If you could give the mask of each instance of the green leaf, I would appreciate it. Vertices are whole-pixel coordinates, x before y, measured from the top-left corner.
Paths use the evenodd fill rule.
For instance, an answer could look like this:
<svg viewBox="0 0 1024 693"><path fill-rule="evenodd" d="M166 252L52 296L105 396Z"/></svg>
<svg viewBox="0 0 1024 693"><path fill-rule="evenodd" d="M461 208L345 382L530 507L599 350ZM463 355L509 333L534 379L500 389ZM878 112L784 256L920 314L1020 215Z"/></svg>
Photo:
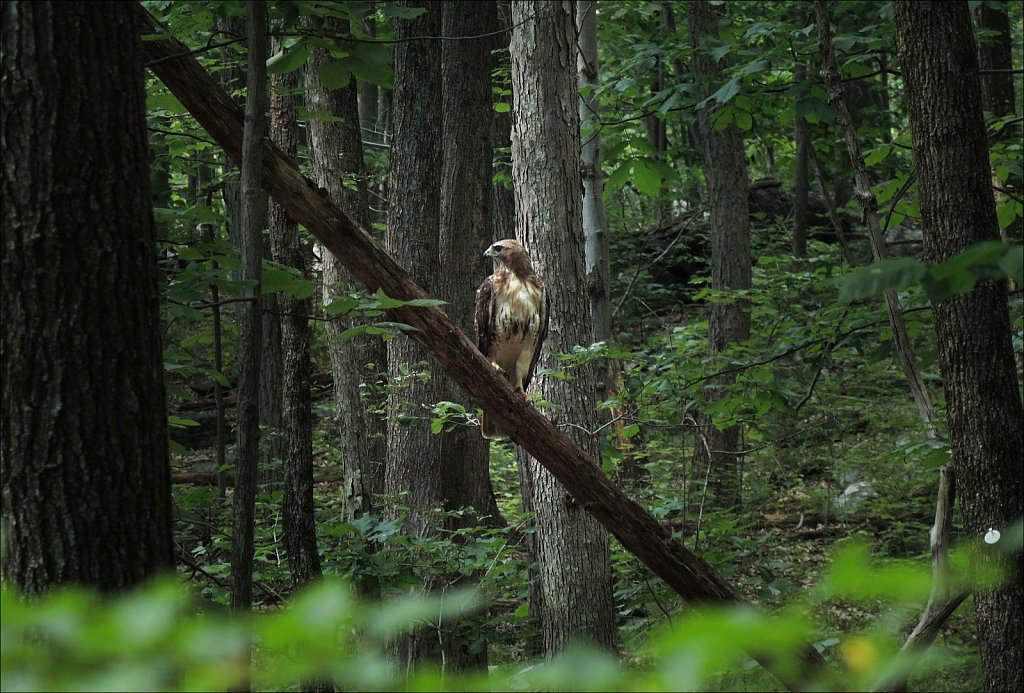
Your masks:
<svg viewBox="0 0 1024 693"><path fill-rule="evenodd" d="M316 286L314 282L301 276L297 269L292 268L265 266L261 278L261 294L267 294L281 292L292 298L301 299L309 298L314 291Z"/></svg>
<svg viewBox="0 0 1024 693"><path fill-rule="evenodd" d="M1002 279L1007 275L1001 264L1007 254L1020 250L1020 246L1013 247L995 240L973 245L961 253L942 262L931 268L923 279L925 290L931 300L936 301L941 300L953 294L964 293L972 289L977 279Z"/></svg>
<svg viewBox="0 0 1024 693"><path fill-rule="evenodd" d="M866 166L873 166L886 158L890 153L892 148L887 145L881 145L868 151L864 157L864 162Z"/></svg>
<svg viewBox="0 0 1024 693"><path fill-rule="evenodd" d="M719 104L725 104L740 92L740 85L738 77L735 77L720 87L711 97Z"/></svg>
<svg viewBox="0 0 1024 693"><path fill-rule="evenodd" d="M403 19L413 19L427 12L427 8L421 7L410 7L404 6L391 2L386 2L379 5L381 11L386 16Z"/></svg>
<svg viewBox="0 0 1024 693"><path fill-rule="evenodd" d="M335 297L332 301L324 306L325 313L330 316L334 316L347 314L354 310L360 301L354 296Z"/></svg>
<svg viewBox="0 0 1024 693"><path fill-rule="evenodd" d="M267 73L271 75L291 72L300 68L304 65L310 51L310 44L304 40L300 40L289 47L285 48L279 53L269 58L266 63Z"/></svg>
<svg viewBox="0 0 1024 693"><path fill-rule="evenodd" d="M382 44L360 44L355 48L350 50L350 55L346 61L348 67L358 80L378 85L387 89L394 89L393 74L390 63L390 56L388 48Z"/></svg>
<svg viewBox="0 0 1024 693"><path fill-rule="evenodd" d="M842 277L838 281L840 291L839 300L845 302L862 299L877 295L886 291L902 289L921 281L928 269L924 263L912 258L896 258L875 263L867 267L859 269Z"/></svg>
<svg viewBox="0 0 1024 693"><path fill-rule="evenodd" d="M348 329L339 336L339 339L346 340L351 339L362 334L381 336L385 339L389 339L397 335L399 331L416 331L416 328L403 323L391 322L379 322L374 324L358 325L352 327Z"/></svg>
<svg viewBox="0 0 1024 693"><path fill-rule="evenodd" d="M200 425L197 421L172 415L168 415L168 421L169 425L180 428L189 427L196 427Z"/></svg>
<svg viewBox="0 0 1024 693"><path fill-rule="evenodd" d="M717 132L721 132L733 122L735 111L731 106L718 110L713 117L713 121L714 127Z"/></svg>
<svg viewBox="0 0 1024 693"><path fill-rule="evenodd" d="M655 166L648 159L638 159L633 162L633 181L637 189L640 193L651 197L655 197L659 194L662 183L661 175Z"/></svg>
<svg viewBox="0 0 1024 693"><path fill-rule="evenodd" d="M997 204L997 214L998 226L1000 230L1004 230L1012 224L1016 217L1024 215L1024 206L1010 197Z"/></svg>
<svg viewBox="0 0 1024 693"><path fill-rule="evenodd" d="M502 113L509 112L511 107L509 103L505 102L496 102L493 107L495 112Z"/></svg>
<svg viewBox="0 0 1024 693"><path fill-rule="evenodd" d="M749 131L752 126L752 119L751 115L748 111L736 109L735 111L734 120L738 128L743 131Z"/></svg>
<svg viewBox="0 0 1024 693"><path fill-rule="evenodd" d="M176 114L178 115L187 113L187 110L173 94L168 93L152 95L147 97L146 105L148 110L154 110L161 109L170 114Z"/></svg>
<svg viewBox="0 0 1024 693"><path fill-rule="evenodd" d="M1000 268L1019 285L1024 284L1024 246L1018 245L1014 245L1009 248L1004 256L998 263Z"/></svg>
<svg viewBox="0 0 1024 693"><path fill-rule="evenodd" d="M347 86L351 80L351 72L348 67L347 63L343 60L337 60L337 61L326 63L317 68L317 75L323 87L329 91L341 89Z"/></svg>

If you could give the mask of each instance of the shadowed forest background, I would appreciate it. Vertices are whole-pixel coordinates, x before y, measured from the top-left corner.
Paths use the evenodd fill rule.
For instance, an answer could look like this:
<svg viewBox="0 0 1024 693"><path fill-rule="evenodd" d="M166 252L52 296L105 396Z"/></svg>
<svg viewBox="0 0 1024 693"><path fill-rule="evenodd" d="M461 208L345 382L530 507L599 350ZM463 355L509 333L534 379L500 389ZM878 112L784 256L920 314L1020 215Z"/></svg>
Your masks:
<svg viewBox="0 0 1024 693"><path fill-rule="evenodd" d="M2 7L2 340L2 685L4 690L546 690L1022 690L1023 306L1022 4L1005 2L483 1L362 2L150 0L144 2L6 2ZM514 391L474 348L474 292L493 267L483 250L505 237L522 240L551 297L551 328L527 398ZM481 410L498 418L510 441L486 441L479 432Z"/></svg>

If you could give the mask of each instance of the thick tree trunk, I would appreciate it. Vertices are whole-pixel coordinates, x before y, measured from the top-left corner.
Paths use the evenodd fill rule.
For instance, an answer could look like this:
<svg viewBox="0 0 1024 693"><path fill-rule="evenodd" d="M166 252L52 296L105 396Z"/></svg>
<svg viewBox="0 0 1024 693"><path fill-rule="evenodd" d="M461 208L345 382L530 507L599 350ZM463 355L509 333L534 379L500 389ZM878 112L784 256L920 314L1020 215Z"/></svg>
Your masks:
<svg viewBox="0 0 1024 693"><path fill-rule="evenodd" d="M549 333L538 368L558 368L554 355L591 342L591 313L586 286L579 179L580 163L578 105L574 71L577 53L574 2L565 2L513 3L512 74L514 96L512 149L516 199L517 236L530 249L536 269L546 282L552 306ZM613 650L619 647L611 582L608 534L580 504L573 501L559 481L522 450L518 457L526 472L535 513L541 599L540 613L545 652L549 657L564 648L573 638L584 638ZM571 383L548 376L535 377L533 390L555 405L556 419L569 426L572 438L595 459L599 454L598 438L589 432L597 428L595 368L588 366L577 369Z"/></svg>
<svg viewBox="0 0 1024 693"><path fill-rule="evenodd" d="M976 52L966 3L894 2L897 47L906 91L906 99L919 182L926 254L930 262L941 262L975 243L999 238L991 190ZM977 541L991 528L1004 531L1020 518L1024 504L1024 482L1020 465L1022 408L1012 346L1004 283L980 280L970 292L945 299L934 305L940 367L946 399L950 439L960 503L968 536ZM1020 555L1010 558L992 551L987 560L1005 564L1011 571L1010 582L1001 588L976 593L974 599L986 689L994 692L1024 689L1024 652L1019 646L1024 637L1024 584L1020 580Z"/></svg>
<svg viewBox="0 0 1024 693"><path fill-rule="evenodd" d="M138 584L158 571L173 569L172 516L157 284L158 279L145 128L145 90L139 20L130 3L9 2L2 4L2 105L0 111L0 143L3 153L0 276L0 362L2 366L0 457L3 521L5 528L4 577L28 593L38 593L55 584L77 583L112 591Z"/></svg>
<svg viewBox="0 0 1024 693"><path fill-rule="evenodd" d="M411 335L423 344L468 395L498 421L499 426L559 479L576 503L588 511L628 549L683 598L699 602L743 603L737 591L714 569L679 543L653 516L624 495L604 474L595 460L517 392L509 382L493 368L468 337L439 308L402 306L388 311L390 318L417 328ZM383 290L386 294L404 300L430 297L423 288L362 228L332 202L271 143L264 142L264 185L268 192L336 256L342 259L355 277L371 291ZM162 36L143 44L152 69L234 161L241 159L243 115L181 43L172 37L140 6L135 6L146 33ZM780 668L770 659L763 663L792 687L806 679L806 672ZM826 665L820 654L809 646L802 651L805 666L817 669Z"/></svg>
<svg viewBox="0 0 1024 693"><path fill-rule="evenodd" d="M341 339L341 335L356 323L349 316L338 316L327 321L328 349L334 381L334 396L342 472L342 517L349 521L371 511L375 496L383 491L384 458L386 453L385 424L379 413L383 406L386 355L384 343L377 336L361 335L351 339ZM327 50L316 48L310 57L305 74L305 106L312 115L307 123L311 166L316 184L338 202L364 228L370 228L364 163L357 108L357 86L353 82L341 90L328 91L320 82L315 71L332 59ZM353 278L338 258L322 247L324 296L325 303L356 288ZM335 25L333 31L343 32L345 27Z"/></svg>
<svg viewBox="0 0 1024 693"><path fill-rule="evenodd" d="M438 265L440 203L442 109L441 102L441 41L408 39L441 34L442 3L436 0L404 4L426 8L426 12L413 19L395 19L393 126L389 187L387 247L394 258L409 268L432 293L437 291L440 269ZM387 406L388 428L388 449L385 467L385 493L394 498L409 510L405 530L412 536L431 536L443 523L434 510L442 506L445 495L441 437L432 434L430 407L441 399L440 379L429 372L436 368L421 345L404 336L388 341L389 389ZM438 631L424 627L397 643L396 653L399 665L410 671L423 662L438 658ZM429 590L436 586L429 578L423 588Z"/></svg>
<svg viewBox="0 0 1024 693"><path fill-rule="evenodd" d="M441 47L442 111L442 158L439 262L444 271L438 274L437 297L447 302L446 312L464 331L472 333L475 310L475 292L487 266L483 253L491 242L491 190L492 186L491 105L492 37L480 39L445 40ZM456 426L441 435L442 484L445 509L472 508L475 513L447 519L445 530L455 530L468 526L504 524L494 496L489 473L489 444L474 427ZM442 36L461 37L491 34L499 30L495 1L449 0L443 3ZM445 670L458 671L487 667L488 655L486 644L473 653L469 646L479 635L479 618L458 625L445 634ZM448 375L435 372L441 400L457 402L471 411L475 408ZM478 581L478 576L445 575L445 583L468 586Z"/></svg>
<svg viewBox="0 0 1024 693"><path fill-rule="evenodd" d="M473 332L476 289L489 268L483 254L491 242L491 215L492 161L490 137L491 103L492 37L482 39L444 41L441 51L443 160L441 180L439 264L445 269L437 277L437 297L447 302L446 312L465 332ZM490 519L488 523L503 524L493 493L488 469L488 444L474 428L458 426L443 436L441 458L447 460L443 483L447 506L452 509L472 507ZM498 31L497 11L493 0L449 0L443 4L442 35L456 37L492 34ZM440 385L442 398L471 406L449 376L441 374Z"/></svg>
<svg viewBox="0 0 1024 693"><path fill-rule="evenodd" d="M241 207L239 239L242 260L240 278L253 283L242 290L242 297L248 299L240 309L239 380L238 387L236 477L233 499L233 539L231 561L232 586L231 603L233 609L248 611L251 606L254 541L254 508L259 454L259 395L261 339L260 282L263 250L262 233L267 217L267 196L259 187L263 151L260 145L266 134L266 99L267 18L265 4L258 0L248 0L248 72L241 168L240 195Z"/></svg>
<svg viewBox="0 0 1024 693"><path fill-rule="evenodd" d="M738 128L732 123L720 132L713 123L714 108L704 108L698 112L698 128L704 155L712 239L712 289L725 292L748 290L751 286L748 179L743 142ZM738 507L741 503L741 485L739 455L740 427L730 424L720 430L707 416L702 418L699 454L712 466L711 485L715 490L718 502L727 507ZM710 36L718 36L717 25L721 18L720 10L715 8L706 0L692 0L689 6L694 78L700 84L701 94L707 96L711 85L720 81L721 67L701 45ZM736 299L712 304L709 329L709 350L714 355L726 350L730 345L748 339L750 332L750 312L747 300ZM734 375L719 377L709 384L708 396L711 401L719 400L735 379Z"/></svg>
<svg viewBox="0 0 1024 693"><path fill-rule="evenodd" d="M278 300L281 311L282 388L279 394L282 416L280 435L282 439L284 488L282 512L284 539L293 585L297 588L320 577L321 571L316 539L314 511L310 349L309 300L281 296ZM271 77L271 129L273 141L292 160L297 156L299 140L296 103L301 74L295 71ZM270 218L270 237L273 259L282 264L297 269L304 277L307 273L305 255L298 233L298 225L278 203L272 203ZM280 39L274 39L274 53L281 49Z"/></svg>

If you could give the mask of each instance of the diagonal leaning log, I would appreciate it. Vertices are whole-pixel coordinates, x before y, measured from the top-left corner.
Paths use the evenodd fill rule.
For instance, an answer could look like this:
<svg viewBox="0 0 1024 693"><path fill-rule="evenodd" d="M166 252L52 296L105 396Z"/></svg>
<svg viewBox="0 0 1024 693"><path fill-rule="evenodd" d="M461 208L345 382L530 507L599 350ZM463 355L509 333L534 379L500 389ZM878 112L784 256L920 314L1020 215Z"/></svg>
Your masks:
<svg viewBox="0 0 1024 693"><path fill-rule="evenodd" d="M453 380L517 442L562 483L566 490L629 550L683 598L696 603L747 603L724 577L677 541L655 518L629 498L605 476L597 463L526 400L490 364L466 335L437 307L402 307L389 311L393 319L416 328L410 335L425 347ZM262 185L269 195L343 263L353 275L371 291L382 289L388 296L403 301L430 297L399 264L363 229L325 195L268 139L264 139ZM136 6L148 68L158 77L233 160L240 164L244 120L242 112L182 44L174 38L140 5ZM808 669L826 666L822 656L809 645L802 656ZM766 668L776 671L791 688L800 684L792 672L780 673L770 660L761 659Z"/></svg>

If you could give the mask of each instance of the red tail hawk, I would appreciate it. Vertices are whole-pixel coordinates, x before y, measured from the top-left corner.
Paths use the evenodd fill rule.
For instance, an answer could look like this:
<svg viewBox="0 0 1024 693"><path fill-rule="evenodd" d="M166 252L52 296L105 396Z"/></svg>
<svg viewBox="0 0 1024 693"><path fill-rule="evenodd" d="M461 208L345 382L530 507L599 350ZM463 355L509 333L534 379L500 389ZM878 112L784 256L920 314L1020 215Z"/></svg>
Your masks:
<svg viewBox="0 0 1024 693"><path fill-rule="evenodd" d="M492 275L485 279L477 291L475 319L478 349L504 372L510 382L525 392L533 375L548 328L549 299L543 282L534 271L530 257L525 248L516 240L508 239L493 243L483 255L496 259L499 265ZM499 439L507 437L484 415L481 421L481 432L486 439Z"/></svg>

